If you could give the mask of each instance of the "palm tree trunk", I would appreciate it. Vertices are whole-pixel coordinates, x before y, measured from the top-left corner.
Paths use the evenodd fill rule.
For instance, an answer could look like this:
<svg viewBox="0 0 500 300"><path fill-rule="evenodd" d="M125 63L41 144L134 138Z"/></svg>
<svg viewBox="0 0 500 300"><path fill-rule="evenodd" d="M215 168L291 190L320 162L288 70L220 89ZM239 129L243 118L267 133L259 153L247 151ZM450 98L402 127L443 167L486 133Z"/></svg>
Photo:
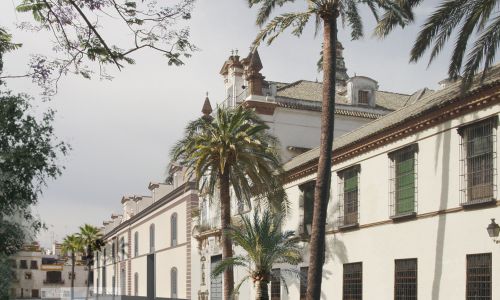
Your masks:
<svg viewBox="0 0 500 300"><path fill-rule="evenodd" d="M335 98L336 51L337 35L337 19L338 13L335 13L321 16L324 24L323 57L323 70L324 72L323 85L320 147L318 169L315 190L312 227L310 243L310 253L306 300L319 300L321 296L322 270L324 261L325 251L325 228L328 203L330 194L331 178L332 149L334 126Z"/></svg>
<svg viewBox="0 0 500 300"><path fill-rule="evenodd" d="M71 258L72 263L71 272L71 299L74 299L74 287L75 269L75 255L74 251L72 251Z"/></svg>
<svg viewBox="0 0 500 300"><path fill-rule="evenodd" d="M232 257L232 242L229 236L225 234L226 230L228 229L231 224L231 213L230 190L229 171L226 166L224 173L219 174L220 190L221 218L222 238L221 236L222 248L222 256L223 260L227 259ZM232 268L227 268L224 273L224 299L227 300L231 299L234 287L234 273Z"/></svg>
<svg viewBox="0 0 500 300"><path fill-rule="evenodd" d="M256 294L256 300L269 300L268 283L268 281L263 280L259 280L255 282Z"/></svg>

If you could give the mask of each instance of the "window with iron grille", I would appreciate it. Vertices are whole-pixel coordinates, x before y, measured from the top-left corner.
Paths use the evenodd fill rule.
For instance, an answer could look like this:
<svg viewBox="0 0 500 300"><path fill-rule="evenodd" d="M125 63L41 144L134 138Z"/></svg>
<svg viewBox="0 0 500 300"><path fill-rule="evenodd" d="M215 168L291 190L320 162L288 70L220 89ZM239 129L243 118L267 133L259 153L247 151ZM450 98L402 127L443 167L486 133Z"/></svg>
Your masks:
<svg viewBox="0 0 500 300"><path fill-rule="evenodd" d="M306 299L307 286L308 276L308 267L301 267L300 270L300 300L302 300Z"/></svg>
<svg viewBox="0 0 500 300"><path fill-rule="evenodd" d="M492 118L487 120L476 123L460 128L458 132L462 135L461 153L460 157L461 161L461 204L464 205L491 202L495 200L496 187L494 178L496 175L495 160L496 162L496 134L497 118Z"/></svg>
<svg viewBox="0 0 500 300"><path fill-rule="evenodd" d="M139 255L139 233L136 231L134 234L134 255L135 257Z"/></svg>
<svg viewBox="0 0 500 300"><path fill-rule="evenodd" d="M466 300L492 300L492 258L491 253L484 253L480 254L467 255L466 286Z"/></svg>
<svg viewBox="0 0 500 300"><path fill-rule="evenodd" d="M358 90L358 103L361 104L368 105L369 103L369 91L360 90L359 92Z"/></svg>
<svg viewBox="0 0 500 300"><path fill-rule="evenodd" d="M19 268L22 269L28 269L27 265L27 261L25 260L20 260L20 264Z"/></svg>
<svg viewBox="0 0 500 300"><path fill-rule="evenodd" d="M36 260L32 260L30 263L30 269L38 269L38 262Z"/></svg>
<svg viewBox="0 0 500 300"><path fill-rule="evenodd" d="M308 228L312 225L313 213L314 200L315 188L315 181L311 181L306 183L298 187L302 192L301 198L299 202L302 209L303 217L300 221L301 222L300 227L300 232L310 236L310 232L308 232Z"/></svg>
<svg viewBox="0 0 500 300"><path fill-rule="evenodd" d="M403 216L415 215L417 211L417 159L418 145L414 144L393 152L389 154L390 162L390 172L391 176L390 183L390 214L391 218L395 218Z"/></svg>
<svg viewBox="0 0 500 300"><path fill-rule="evenodd" d="M280 300L281 296L281 276L280 269L273 269L271 272L271 300Z"/></svg>
<svg viewBox="0 0 500 300"><path fill-rule="evenodd" d="M394 294L394 300L417 300L417 258L414 259L401 259L395 260L395 271Z"/></svg>
<svg viewBox="0 0 500 300"><path fill-rule="evenodd" d="M359 217L359 177L360 167L361 166L357 165L338 172L339 182L339 218L338 222L340 227L354 226L358 225Z"/></svg>
<svg viewBox="0 0 500 300"><path fill-rule="evenodd" d="M116 255L115 253L116 249L115 251L115 243L116 242L112 241L111 250L112 261L114 264Z"/></svg>
<svg viewBox="0 0 500 300"><path fill-rule="evenodd" d="M362 300L362 262L356 263L349 263L343 265L343 300Z"/></svg>

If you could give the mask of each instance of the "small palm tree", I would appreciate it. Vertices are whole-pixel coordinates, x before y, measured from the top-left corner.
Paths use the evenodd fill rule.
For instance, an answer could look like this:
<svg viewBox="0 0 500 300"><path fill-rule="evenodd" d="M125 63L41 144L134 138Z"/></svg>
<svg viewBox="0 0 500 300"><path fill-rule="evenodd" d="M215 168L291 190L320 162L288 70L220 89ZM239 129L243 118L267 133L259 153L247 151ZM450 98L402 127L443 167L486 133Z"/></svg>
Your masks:
<svg viewBox="0 0 500 300"><path fill-rule="evenodd" d="M83 248L85 252L87 271L87 280L86 295L86 299L88 299L89 295L91 276L91 270L93 263L94 252L100 250L103 245L102 237L102 233L97 227L87 224L83 226L79 227L80 232L78 233L78 237L80 238Z"/></svg>
<svg viewBox="0 0 500 300"><path fill-rule="evenodd" d="M64 255L71 254L71 275L72 273L71 280L71 299L74 299L74 289L75 269L76 257L76 253L83 253L83 246L82 241L77 234L73 234L65 237L63 241L61 250Z"/></svg>
<svg viewBox="0 0 500 300"><path fill-rule="evenodd" d="M242 283L249 279L252 280L256 289L256 300L265 300L269 299L268 286L272 276L277 276L272 273L273 265L278 264L282 264L297 265L301 260L301 250L298 244L298 239L293 238L295 234L291 231L280 232L283 219L283 215L274 215L266 209L261 219L259 216L258 210L254 210L253 220L246 216L242 217L242 226L231 226L224 234L228 235L236 244L245 250L245 254L232 257L224 260L215 267L211 276L217 276L226 270L235 267L244 267L248 273L236 287L234 292L237 292ZM296 273L294 270L281 268L280 274L285 271L292 273ZM279 280L286 284L281 275Z"/></svg>
<svg viewBox="0 0 500 300"><path fill-rule="evenodd" d="M323 56L322 61L323 81L321 127L318 167L313 210L312 230L310 242L310 255L307 288L307 300L320 299L321 291L322 274L324 259L326 214L330 193L332 154L336 89L336 56L337 34L338 28L337 23L339 16L351 29L351 36L354 41L363 36L363 24L359 12L359 6L365 4L371 11L378 22L378 31L389 31L397 25L404 26L413 20L412 9L420 0L301 0L307 3L307 10L298 12L286 13L274 17L271 21L267 22L275 8L296 1L292 0L247 0L250 6L259 5L256 24L263 27L254 42L256 48L263 40L270 44L288 28L292 29L292 34L300 37L306 25L311 19L315 19L316 33L323 27Z"/></svg>
<svg viewBox="0 0 500 300"><path fill-rule="evenodd" d="M221 226L223 230L228 229L231 223L231 209L230 188L234 191L237 200L249 203L250 199L257 195L271 197L270 204L275 208L283 203L283 198L277 199L276 195L284 195L283 190L279 181L281 166L279 156L275 148L278 142L267 130L268 126L251 110L240 106L236 108L224 108L218 107L214 118L207 115L192 122L186 128L185 137L175 144L171 151L171 158L188 168L188 177L194 177L199 190L211 196L218 193L220 202L221 216ZM234 286L233 270L227 268L224 274L224 296L227 300L232 294ZM232 255L232 243L230 237L222 234L222 251L223 259L230 259Z"/></svg>
<svg viewBox="0 0 500 300"><path fill-rule="evenodd" d="M457 37L450 60L448 72L450 79L458 79L460 75L464 77L463 87L468 88L472 83L474 76L483 64L483 71L487 70L495 60L497 50L500 44L500 0L443 0L437 9L427 19L418 35L411 52L410 61L415 62L421 59L425 52L431 48L429 63L430 65L456 31ZM468 44L475 34L477 37L466 55ZM391 30L380 30L379 35L386 36ZM403 0L407 2L421 2L421 0ZM466 60L464 65L465 56Z"/></svg>

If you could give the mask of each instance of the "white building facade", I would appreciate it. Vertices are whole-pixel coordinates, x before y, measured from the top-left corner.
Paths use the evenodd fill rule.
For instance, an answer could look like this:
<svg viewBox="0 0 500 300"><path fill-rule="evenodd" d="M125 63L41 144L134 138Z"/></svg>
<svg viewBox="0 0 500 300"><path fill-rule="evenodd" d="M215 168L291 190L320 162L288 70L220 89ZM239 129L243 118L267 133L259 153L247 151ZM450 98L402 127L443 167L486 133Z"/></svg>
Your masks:
<svg viewBox="0 0 500 300"><path fill-rule="evenodd" d="M26 245L17 253L9 258L10 265L13 279L10 288L10 299L38 299L71 298L71 285L72 277L75 290L75 295L81 297L85 297L86 291L88 274L87 269L81 256L77 255L74 274L72 271L71 260L60 253L56 255L45 255L37 242Z"/></svg>
<svg viewBox="0 0 500 300"><path fill-rule="evenodd" d="M450 83L437 92L423 89L410 95L380 91L375 80L362 76L348 77L343 67L338 74L331 193L328 211L327 230L322 299L500 299L499 285L492 280L500 275L500 267L496 262L500 249L488 236L485 229L491 218L500 217L497 187L498 115L500 111L500 67L495 67L481 86L477 85L466 95L461 95L459 83ZM94 289L101 298L119 296L125 299L223 299L223 277L211 277L211 271L221 259L220 234L220 210L215 199L199 196L193 182L185 182L183 169L172 164L169 184L150 184L151 196L123 196L123 211L104 223L105 248L96 255ZM292 206L283 229L294 230L304 249L303 262L294 269L306 276L309 256L308 246L317 163L320 125L322 83L303 80L290 83L266 81L261 73L262 65L258 52L253 52L243 59L233 53L224 64L220 72L224 79L226 95L223 105L232 107L240 105L255 109L281 143L281 153L287 175L285 188ZM288 293L282 283L273 280L270 289L271 299L304 299L307 281L291 276L287 281ZM254 298L254 289L249 282L242 285L237 297L241 300ZM235 219L251 211L252 207L239 207L235 202L231 209ZM245 270L235 268L235 283L244 276ZM202 110L205 115L212 111L208 97ZM235 246L234 252L243 251Z"/></svg>

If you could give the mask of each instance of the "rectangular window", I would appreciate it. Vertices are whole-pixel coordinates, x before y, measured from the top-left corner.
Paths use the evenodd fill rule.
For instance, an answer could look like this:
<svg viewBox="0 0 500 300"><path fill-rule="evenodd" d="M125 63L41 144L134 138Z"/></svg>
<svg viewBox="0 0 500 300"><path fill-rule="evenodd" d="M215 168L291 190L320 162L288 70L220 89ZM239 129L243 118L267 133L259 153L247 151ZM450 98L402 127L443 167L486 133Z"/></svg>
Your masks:
<svg viewBox="0 0 500 300"><path fill-rule="evenodd" d="M32 260L30 263L30 269L38 269L38 265L36 260Z"/></svg>
<svg viewBox="0 0 500 300"><path fill-rule="evenodd" d="M361 262L357 263L351 263L343 265L343 300L362 300L362 263Z"/></svg>
<svg viewBox="0 0 500 300"><path fill-rule="evenodd" d="M306 298L307 287L308 275L308 267L301 267L300 270L300 300L305 300Z"/></svg>
<svg viewBox="0 0 500 300"><path fill-rule="evenodd" d="M273 269L271 273L271 299L269 300L280 300L281 296L281 276L280 269Z"/></svg>
<svg viewBox="0 0 500 300"><path fill-rule="evenodd" d="M37 298L41 297L39 295L39 290L37 289L32 289L32 298Z"/></svg>
<svg viewBox="0 0 500 300"><path fill-rule="evenodd" d="M303 234L310 235L309 229L312 225L313 213L314 200L315 186L315 181L311 181L304 184L299 187L302 192L300 203L302 207L303 217L301 221L300 227Z"/></svg>
<svg viewBox="0 0 500 300"><path fill-rule="evenodd" d="M412 215L416 214L417 209L416 197L417 175L417 154L418 148L417 144L414 144L389 154L390 159L391 177L391 201L390 205L391 209L391 217L396 217Z"/></svg>
<svg viewBox="0 0 500 300"><path fill-rule="evenodd" d="M112 260L113 264L115 261L115 250L116 252L115 247L115 243L116 242L112 241L111 250L112 254L111 252Z"/></svg>
<svg viewBox="0 0 500 300"><path fill-rule="evenodd" d="M360 166L358 165L338 172L339 182L339 227L349 227L353 226L358 225L359 209L359 178Z"/></svg>
<svg viewBox="0 0 500 300"><path fill-rule="evenodd" d="M481 254L467 255L466 261L467 259L466 282L466 300L492 300L492 258L491 253L485 253Z"/></svg>
<svg viewBox="0 0 500 300"><path fill-rule="evenodd" d="M26 260L20 260L20 264L19 268L22 269L28 269L27 262Z"/></svg>
<svg viewBox="0 0 500 300"><path fill-rule="evenodd" d="M368 105L369 103L369 91L360 90L359 92L358 90L358 104Z"/></svg>
<svg viewBox="0 0 500 300"><path fill-rule="evenodd" d="M124 260L126 259L126 255L124 254L126 254L125 243L124 237L123 236L120 240L120 245L121 259Z"/></svg>
<svg viewBox="0 0 500 300"><path fill-rule="evenodd" d="M394 300L417 300L417 259L400 259L395 261L395 273Z"/></svg>
<svg viewBox="0 0 500 300"><path fill-rule="evenodd" d="M12 259L9 259L9 263L11 267L11 268L16 269L17 267L17 265L16 260Z"/></svg>
<svg viewBox="0 0 500 300"><path fill-rule="evenodd" d="M496 131L497 119L493 118L458 129L462 137L461 154L461 188L462 192L461 205L484 203L493 201L496 188L494 177L495 173L495 165L494 160L496 157Z"/></svg>

